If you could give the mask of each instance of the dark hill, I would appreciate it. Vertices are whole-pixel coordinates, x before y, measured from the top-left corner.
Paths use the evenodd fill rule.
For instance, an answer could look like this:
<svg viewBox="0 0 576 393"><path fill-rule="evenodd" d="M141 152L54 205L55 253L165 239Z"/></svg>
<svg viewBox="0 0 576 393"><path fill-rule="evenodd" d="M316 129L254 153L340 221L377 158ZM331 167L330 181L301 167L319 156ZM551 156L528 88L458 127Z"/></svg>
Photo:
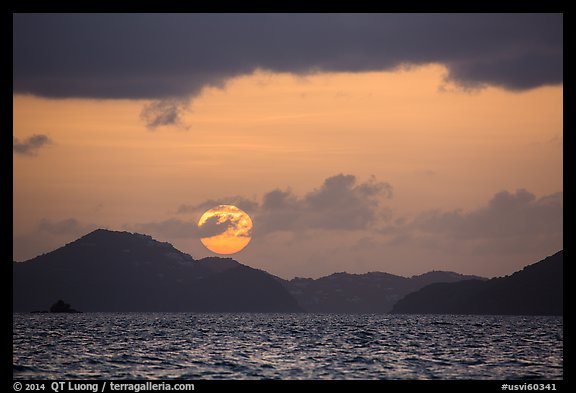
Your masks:
<svg viewBox="0 0 576 393"><path fill-rule="evenodd" d="M279 282L267 273L241 264L229 258L205 258L197 262L190 256L175 249L171 244L159 242L146 235L99 229L54 251L37 257L25 262L13 263L13 311L28 311L45 309L57 299L66 299L83 311L181 311L204 312L293 312L301 310L295 301Z"/></svg>
<svg viewBox="0 0 576 393"><path fill-rule="evenodd" d="M432 284L406 296L394 306L393 313L411 313L472 314L535 315L563 315L563 250L509 276L495 278L484 282L476 280L463 281L455 283Z"/></svg>

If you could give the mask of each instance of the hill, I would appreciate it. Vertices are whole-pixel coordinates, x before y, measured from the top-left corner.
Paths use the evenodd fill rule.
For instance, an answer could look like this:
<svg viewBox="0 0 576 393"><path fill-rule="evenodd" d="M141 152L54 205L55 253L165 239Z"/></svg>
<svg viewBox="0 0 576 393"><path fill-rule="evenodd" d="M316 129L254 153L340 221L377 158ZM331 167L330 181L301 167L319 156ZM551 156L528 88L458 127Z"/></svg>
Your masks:
<svg viewBox="0 0 576 393"><path fill-rule="evenodd" d="M194 260L190 255L180 252L170 244L157 241L146 235L99 229L56 250L24 262L13 262L13 311L29 311L47 309L55 300L64 299L83 311L181 311L204 312L296 312L301 310L296 302L277 280L265 272L248 267L228 258L209 258Z"/></svg>
<svg viewBox="0 0 576 393"><path fill-rule="evenodd" d="M525 268L509 276L494 278L487 281L471 280L454 283L438 283L429 285L408 295L396 303L393 309L393 313L450 314L556 315L563 315L563 250Z"/></svg>

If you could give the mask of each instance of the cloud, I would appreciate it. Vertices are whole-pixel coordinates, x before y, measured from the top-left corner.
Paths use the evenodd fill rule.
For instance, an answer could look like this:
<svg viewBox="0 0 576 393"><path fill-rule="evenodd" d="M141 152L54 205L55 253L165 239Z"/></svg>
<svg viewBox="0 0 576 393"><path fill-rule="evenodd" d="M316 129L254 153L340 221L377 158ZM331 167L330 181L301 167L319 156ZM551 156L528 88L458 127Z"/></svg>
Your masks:
<svg viewBox="0 0 576 393"><path fill-rule="evenodd" d="M210 199L199 204L194 205L188 204L183 204L178 207L177 212L179 214L201 214L214 207L220 205L233 205L250 214L258 209L258 202L241 196L230 197L217 199Z"/></svg>
<svg viewBox="0 0 576 393"><path fill-rule="evenodd" d="M39 231L44 232L55 235L82 235L90 232L98 228L93 224L84 224L80 223L77 219L73 218L70 218L57 221L47 219L43 219L39 221L38 228Z"/></svg>
<svg viewBox="0 0 576 393"><path fill-rule="evenodd" d="M424 232L448 235L453 238L465 240L474 239L503 239L511 237L542 235L560 235L563 230L563 192L542 197L537 199L535 195L523 189L519 189L514 194L504 190L494 195L487 205L479 209L466 213L456 210L445 212L434 211L424 213L417 217L411 225L414 228Z"/></svg>
<svg viewBox="0 0 576 393"><path fill-rule="evenodd" d="M239 196L214 200L209 200L197 205L181 205L178 210L178 214L201 214L206 210L222 204L232 204L247 212L255 222L255 233L266 234L278 231L305 230L310 229L335 230L348 230L365 229L376 223L381 219L386 217L387 211L381 207L382 200L392 197L392 186L387 183L378 181L373 177L364 182L359 183L354 175L339 174L326 179L320 187L302 196L295 195L290 189L285 190L275 189L264 194L260 202Z"/></svg>
<svg viewBox="0 0 576 393"><path fill-rule="evenodd" d="M446 65L449 79L466 86L496 85L507 89L520 90L563 82L563 15L558 14L329 14L13 14L13 92L53 97L168 99L196 96L205 86L222 86L228 79L260 69L304 75L316 72L354 72L392 70L402 66L438 63ZM144 115L151 127L175 122L179 119L178 108L160 101L150 106Z"/></svg>
<svg viewBox="0 0 576 393"><path fill-rule="evenodd" d="M22 141L15 137L13 137L13 152L19 155L28 156L36 156L39 150L47 145L51 144L52 142L48 136L41 134L35 134Z"/></svg>
<svg viewBox="0 0 576 393"><path fill-rule="evenodd" d="M182 112L186 109L189 104L189 100L185 99L164 99L162 100L156 100L144 106L140 114L140 118L144 121L148 129L153 130L161 126L178 126L182 128L188 128L184 123L182 119Z"/></svg>
<svg viewBox="0 0 576 393"><path fill-rule="evenodd" d="M558 77L562 75L563 69L563 58L555 54L543 52L535 55L534 53L494 59L458 62L451 65L449 75L450 79L465 87L479 87L490 84L504 87L511 90L523 90L528 88L535 87L534 81L539 81L539 85L551 85L559 83ZM516 73L514 77L510 79L511 73Z"/></svg>
<svg viewBox="0 0 576 393"><path fill-rule="evenodd" d="M261 208L255 218L258 223L257 231L270 232L281 230L313 229L336 230L352 230L365 229L376 223L383 217L381 213L381 200L392 197L392 187L387 183L379 182L373 177L363 183L358 183L354 175L341 174L327 178L319 188L308 193L302 197L295 196L290 190L274 190L264 195Z"/></svg>
<svg viewBox="0 0 576 393"><path fill-rule="evenodd" d="M270 190L257 199L248 199L240 196L209 200L199 204L181 205L176 217L162 221L131 226L130 230L175 239L201 238L221 233L234 226L234 222L217 223L216 219L199 229L196 224L201 213L220 204L244 204L243 209L249 213L254 223L253 236L260 239L252 249L252 256L260 260L277 258L277 267L284 263L288 264L287 272L292 270L295 258L303 261L316 260L315 254L330 259L323 262L326 266L313 268L329 273L335 268L332 264L350 265L352 260L375 269L380 264L393 263L400 272L404 267L404 260L423 267L432 261L449 269L472 268L467 262L491 264L496 271L508 273L515 270L498 267L509 258L520 265L530 259L544 256L563 248L563 192L538 197L524 188L514 192L504 191L496 193L481 207L467 211L457 209L424 211L413 216L394 216L387 204L393 193L392 185L372 177L362 181L350 174L340 174L326 178L317 188L302 194L295 193L290 188ZM383 253L397 257L399 261L377 262ZM388 265L378 268L388 271Z"/></svg>
<svg viewBox="0 0 576 393"><path fill-rule="evenodd" d="M226 232L229 228L233 228L237 225L238 221L228 216L223 217L213 216L207 219L198 229L197 236L202 238L215 236Z"/></svg>
<svg viewBox="0 0 576 393"><path fill-rule="evenodd" d="M213 236L224 232L231 227L235 228L238 223L232 217L219 223L215 218L207 221L200 229L196 224L200 216L207 210L219 205L232 204L248 213L254 221L254 233L264 235L280 231L332 230L345 231L362 230L378 224L380 220L388 220L388 211L380 205L383 200L392 197L392 187L387 183L377 181L374 176L363 182L358 182L354 175L339 174L326 179L320 187L302 196L295 195L289 190L273 190L263 195L261 202L239 196L217 199L211 199L195 205L187 204L181 205L176 212L179 216L188 215L190 219L172 218L163 221L134 224L125 226L129 230L175 238L199 238Z"/></svg>
<svg viewBox="0 0 576 393"><path fill-rule="evenodd" d="M44 218L37 222L36 226L26 233L14 234L13 239L13 259L19 261L23 261L54 250L87 234L98 228L104 228L93 223L83 222L75 218L58 219L57 220Z"/></svg>
<svg viewBox="0 0 576 393"><path fill-rule="evenodd" d="M131 225L125 225L125 229L132 231L154 235L160 235L169 238L200 238L199 230L196 221L175 219L171 218L163 221L157 222L138 223Z"/></svg>
<svg viewBox="0 0 576 393"><path fill-rule="evenodd" d="M563 248L563 192L538 197L525 189L519 189L514 192L502 191L495 194L485 205L473 210L465 211L460 209L423 211L413 216L394 217L372 231L372 235L378 237L381 244L398 249L425 250L441 259L462 258L462 262L478 257L487 259L477 262L497 265L499 260L503 261L506 257L515 258L521 255L541 258Z"/></svg>
<svg viewBox="0 0 576 393"><path fill-rule="evenodd" d="M218 217L214 216L209 218L201 227L198 227L197 220L187 220L172 218L163 221L157 222L140 223L131 225L125 225L126 229L133 231L170 238L194 238L198 239L202 238L215 236L224 233L227 229L235 226L237 222L227 219L219 223Z"/></svg>

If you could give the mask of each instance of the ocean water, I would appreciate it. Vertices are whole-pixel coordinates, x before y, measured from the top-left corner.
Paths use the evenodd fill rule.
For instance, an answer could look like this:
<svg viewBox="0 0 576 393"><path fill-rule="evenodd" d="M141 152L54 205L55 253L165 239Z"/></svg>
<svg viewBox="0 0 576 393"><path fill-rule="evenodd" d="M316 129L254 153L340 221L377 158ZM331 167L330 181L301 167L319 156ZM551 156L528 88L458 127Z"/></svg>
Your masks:
<svg viewBox="0 0 576 393"><path fill-rule="evenodd" d="M205 314L183 313L84 313L80 314L13 314L13 378L19 379L326 379L563 379L563 317L413 315L329 314Z"/></svg>

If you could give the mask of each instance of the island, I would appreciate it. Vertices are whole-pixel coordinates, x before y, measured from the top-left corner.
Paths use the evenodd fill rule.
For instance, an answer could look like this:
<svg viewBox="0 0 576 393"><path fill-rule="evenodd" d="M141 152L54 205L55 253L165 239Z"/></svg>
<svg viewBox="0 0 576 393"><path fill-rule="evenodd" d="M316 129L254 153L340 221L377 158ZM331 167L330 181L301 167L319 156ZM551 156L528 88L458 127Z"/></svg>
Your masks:
<svg viewBox="0 0 576 393"><path fill-rule="evenodd" d="M66 303L62 300L59 300L51 306L49 311L32 311L32 313L81 313L83 312L72 308L70 304Z"/></svg>

